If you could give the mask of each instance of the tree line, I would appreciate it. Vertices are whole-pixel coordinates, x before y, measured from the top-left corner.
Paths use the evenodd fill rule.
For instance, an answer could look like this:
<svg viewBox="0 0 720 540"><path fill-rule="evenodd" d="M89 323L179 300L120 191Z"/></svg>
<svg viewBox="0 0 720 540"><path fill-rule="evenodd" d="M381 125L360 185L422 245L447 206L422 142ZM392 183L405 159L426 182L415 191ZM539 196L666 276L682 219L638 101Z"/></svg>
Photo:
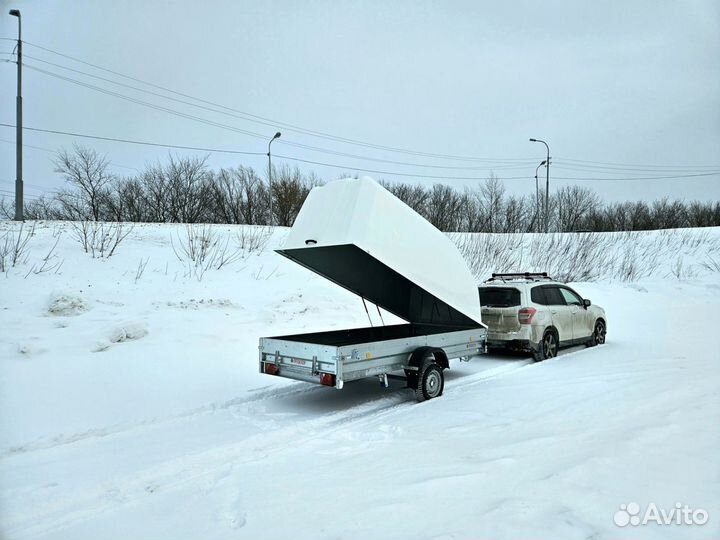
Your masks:
<svg viewBox="0 0 720 540"><path fill-rule="evenodd" d="M60 151L55 160L55 171L65 179L65 186L55 193L25 201L26 218L53 220L194 223L219 223L265 225L271 223L291 227L310 189L323 183L318 177L290 167L273 168L272 190L265 176L249 167L210 169L206 158L169 156L167 162L149 165L135 176L121 177L111 174L109 160L90 148L76 145L72 151ZM428 187L412 183L380 182L391 192L443 231L474 232L534 232L544 230L544 193L524 195L508 194L502 182L492 175L477 187L459 189L441 183ZM645 201L606 203L591 189L578 186L563 186L550 193L548 208L549 231L620 231L691 227L720 226L720 202L687 202L665 198L650 202ZM0 199L0 217L11 219L14 213L12 199Z"/></svg>

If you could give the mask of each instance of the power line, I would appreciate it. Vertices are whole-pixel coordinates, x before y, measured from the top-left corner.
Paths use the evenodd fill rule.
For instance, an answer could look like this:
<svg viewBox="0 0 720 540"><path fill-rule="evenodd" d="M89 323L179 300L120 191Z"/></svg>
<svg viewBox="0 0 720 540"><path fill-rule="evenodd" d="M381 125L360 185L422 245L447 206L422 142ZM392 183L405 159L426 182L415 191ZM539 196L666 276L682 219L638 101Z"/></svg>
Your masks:
<svg viewBox="0 0 720 540"><path fill-rule="evenodd" d="M616 168L624 170L625 169L629 170L634 168L647 170L664 169L678 169L682 170L695 169L720 169L720 165L670 165L648 164L629 164L572 159L566 158L558 157L554 159L574 164L587 164L587 167L599 169L612 169Z"/></svg>
<svg viewBox="0 0 720 540"><path fill-rule="evenodd" d="M23 143L22 146L25 148L31 148L37 150L55 154L57 152L54 150L50 149L31 145ZM5 139L0 139L0 143L1 142L7 143L15 145L17 141L13 141Z"/></svg>
<svg viewBox="0 0 720 540"><path fill-rule="evenodd" d="M495 159L425 152L372 143L350 138L338 136L323 132L309 129L296 125L253 114L216 103L187 94L109 69L37 44L25 41L24 43L42 50L120 77L140 83L172 94L239 114L244 116L246 120L276 127L282 127L290 131L343 143L361 146L386 151L426 157L462 161L512 162L535 161L529 158L503 158ZM281 142L288 144L286 140Z"/></svg>
<svg viewBox="0 0 720 540"><path fill-rule="evenodd" d="M159 143L140 141L128 139L100 136L77 133L65 131L36 128L24 126L23 130L33 131L59 135L105 141L156 147L169 148L204 152L233 154L250 155L265 155L265 152L252 152L222 149ZM0 123L1 127L15 128L14 124Z"/></svg>
<svg viewBox="0 0 720 540"><path fill-rule="evenodd" d="M58 193L56 192L48 191L46 186L42 186L35 184L24 182L24 185L27 186L31 187L33 189L40 191L44 193ZM0 180L0 183L2 183L10 185L14 185L14 181L6 180Z"/></svg>
<svg viewBox="0 0 720 540"><path fill-rule="evenodd" d="M171 97L155 92L102 77L96 75L31 56L26 54L24 57L89 77L133 90L204 110L240 119L247 120L244 116L227 112L219 109L196 104L192 102ZM413 163L360 156L327 150L327 153L360 159L409 166L425 168L442 169L467 170L486 170L487 166L479 167L447 166ZM508 166L492 167L496 169L502 169L525 168L527 165L512 165ZM262 124L274 128L278 125L269 122L259 121ZM318 149L304 145L300 147L313 149L317 151L322 151Z"/></svg>
<svg viewBox="0 0 720 540"><path fill-rule="evenodd" d="M30 148L35 150L42 151L48 153L54 154L56 155L59 151L43 147L22 143L23 148ZM138 172L141 172L138 168L120 164L110 161L109 165L113 167L131 170ZM16 141L13 141L5 139L0 139L0 142L16 145Z"/></svg>
<svg viewBox="0 0 720 540"><path fill-rule="evenodd" d="M206 107L115 81L38 58L25 56L41 62L135 90L213 112L273 127L280 126L296 132L328 139L333 141L359 145L382 150L447 159L482 161L493 163L523 162L530 163L535 159L525 158L500 158L494 159L421 152L371 143L333 135L274 120L235 109L173 90L141 79L130 76L30 42L24 42L39 49L132 81L218 108L222 110ZM629 173L636 172L673 172L687 170L707 171L707 169L716 169L720 166L665 166L654 164L648 165L628 164L558 158L571 163L595 169L617 170ZM285 140L280 142L287 145L330 154L364 160L427 168L467 170L482 170L484 167L456 167L411 163L360 156L311 146ZM495 165L492 169L521 169L524 165L501 166ZM173 114L180 113L160 107L160 109ZM252 134L251 136L266 138L263 134ZM92 87L97 90L107 92L108 90ZM56 73L51 75L63 78ZM158 107L152 103L147 106ZM9 38L4 38L10 41L15 41ZM48 76L52 72L45 72ZM239 129L226 126L231 129Z"/></svg>
<svg viewBox="0 0 720 540"><path fill-rule="evenodd" d="M419 175L359 168L315 161L292 157L273 154L277 158L330 167L346 170L408 177L434 179L459 180L484 180L488 177L467 177L447 176ZM715 172L670 176L615 178L559 177L553 177L554 180L593 181L620 181L643 180L676 179L720 175L720 171ZM500 180L529 180L530 176L516 176L514 177L496 177Z"/></svg>
<svg viewBox="0 0 720 540"><path fill-rule="evenodd" d="M250 152L178 145L167 144L84 134L72 132L29 127L25 125L24 130L62 135L66 136L157 147L162 147L193 150L216 153L264 155L264 153ZM488 177L443 176L439 175L424 175L362 168L333 163L311 160L290 156L274 154L274 157L287 160L329 167L337 169L404 177L452 180L484 180ZM711 172L677 175L618 178L596 177L592 178L584 177L553 177L557 180L590 181L624 181L692 178L720 175L720 171ZM511 177L498 177L499 180L529 180L530 176L513 176ZM0 123L2 127L15 128L14 124Z"/></svg>
<svg viewBox="0 0 720 540"><path fill-rule="evenodd" d="M24 192L23 197L26 198L37 200L43 199L45 195L37 195L25 193ZM8 190L0 189L0 193L5 193L6 195L10 195L15 196L15 192L13 191Z"/></svg>
<svg viewBox="0 0 720 540"><path fill-rule="evenodd" d="M109 90L51 72L23 63L24 66L32 70L81 86L109 95L154 109L209 125L233 131L257 138L266 139L265 135L245 130L185 113L147 102L134 98Z"/></svg>
<svg viewBox="0 0 720 540"><path fill-rule="evenodd" d="M664 170L660 169L654 170L621 170L608 170L588 169L571 166L555 164L555 168L565 171L575 171L590 174L596 174L601 173L607 175L620 175L620 176L632 174L641 175L649 173L660 174L669 174L685 172L692 173L720 173L720 168L717 170L702 169L685 171L677 170Z"/></svg>
<svg viewBox="0 0 720 540"><path fill-rule="evenodd" d="M24 66L32 70L93 90L160 111L216 127L237 132L267 141L267 136L259 133L252 132L228 125L185 113L172 109L135 98L110 90L39 68L23 62ZM363 156L321 148L290 141L284 141L283 144L318 152L366 161L372 161L406 166L430 168L451 169L460 169L483 170L489 167L459 167L431 165L403 162ZM492 168L501 169L524 168L526 165L503 165ZM194 106L193 104L186 102L181 102ZM206 107L200 108L211 110Z"/></svg>

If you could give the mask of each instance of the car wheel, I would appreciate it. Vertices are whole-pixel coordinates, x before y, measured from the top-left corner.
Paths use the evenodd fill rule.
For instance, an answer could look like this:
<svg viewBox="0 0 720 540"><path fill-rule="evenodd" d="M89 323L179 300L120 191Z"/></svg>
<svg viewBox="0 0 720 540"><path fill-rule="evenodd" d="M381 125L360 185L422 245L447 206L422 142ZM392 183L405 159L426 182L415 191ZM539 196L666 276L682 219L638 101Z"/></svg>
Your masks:
<svg viewBox="0 0 720 540"><path fill-rule="evenodd" d="M605 343L606 335L606 328L604 322L598 319L595 324L594 330L589 341L587 343L588 346L593 346L600 345Z"/></svg>
<svg viewBox="0 0 720 540"><path fill-rule="evenodd" d="M535 361L540 361L557 356L558 348L559 344L555 332L551 330L546 330L540 343L538 350L533 354Z"/></svg>
<svg viewBox="0 0 720 540"><path fill-rule="evenodd" d="M430 363L426 363L423 367L417 378L417 385L415 389L416 399L420 402L438 397L443 394L444 384L444 376L441 368L435 362Z"/></svg>

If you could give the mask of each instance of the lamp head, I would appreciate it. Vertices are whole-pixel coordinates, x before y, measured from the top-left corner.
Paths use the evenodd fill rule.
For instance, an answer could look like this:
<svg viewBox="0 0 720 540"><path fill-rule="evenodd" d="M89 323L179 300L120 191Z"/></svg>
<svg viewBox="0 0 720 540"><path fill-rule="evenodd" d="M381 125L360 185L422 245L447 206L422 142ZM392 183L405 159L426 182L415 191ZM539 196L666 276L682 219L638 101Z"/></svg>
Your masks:
<svg viewBox="0 0 720 540"><path fill-rule="evenodd" d="M277 131L275 135L274 134L273 140L276 139L280 138L281 136L281 132Z"/></svg>
<svg viewBox="0 0 720 540"><path fill-rule="evenodd" d="M12 16L19 17L21 16L20 11L21 10L15 9L11 9L8 13Z"/></svg>
<svg viewBox="0 0 720 540"><path fill-rule="evenodd" d="M529 142L537 142L537 140L533 138L531 138L530 137Z"/></svg>

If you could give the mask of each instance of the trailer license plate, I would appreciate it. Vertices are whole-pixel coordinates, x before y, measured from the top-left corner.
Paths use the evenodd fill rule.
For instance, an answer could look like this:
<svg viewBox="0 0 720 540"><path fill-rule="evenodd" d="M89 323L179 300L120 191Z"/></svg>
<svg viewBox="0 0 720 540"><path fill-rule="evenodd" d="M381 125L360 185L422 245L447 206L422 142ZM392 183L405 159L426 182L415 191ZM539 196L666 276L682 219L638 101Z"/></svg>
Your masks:
<svg viewBox="0 0 720 540"><path fill-rule="evenodd" d="M299 359L293 359L295 358L291 359L291 363L299 365L305 365L306 363L306 361Z"/></svg>

